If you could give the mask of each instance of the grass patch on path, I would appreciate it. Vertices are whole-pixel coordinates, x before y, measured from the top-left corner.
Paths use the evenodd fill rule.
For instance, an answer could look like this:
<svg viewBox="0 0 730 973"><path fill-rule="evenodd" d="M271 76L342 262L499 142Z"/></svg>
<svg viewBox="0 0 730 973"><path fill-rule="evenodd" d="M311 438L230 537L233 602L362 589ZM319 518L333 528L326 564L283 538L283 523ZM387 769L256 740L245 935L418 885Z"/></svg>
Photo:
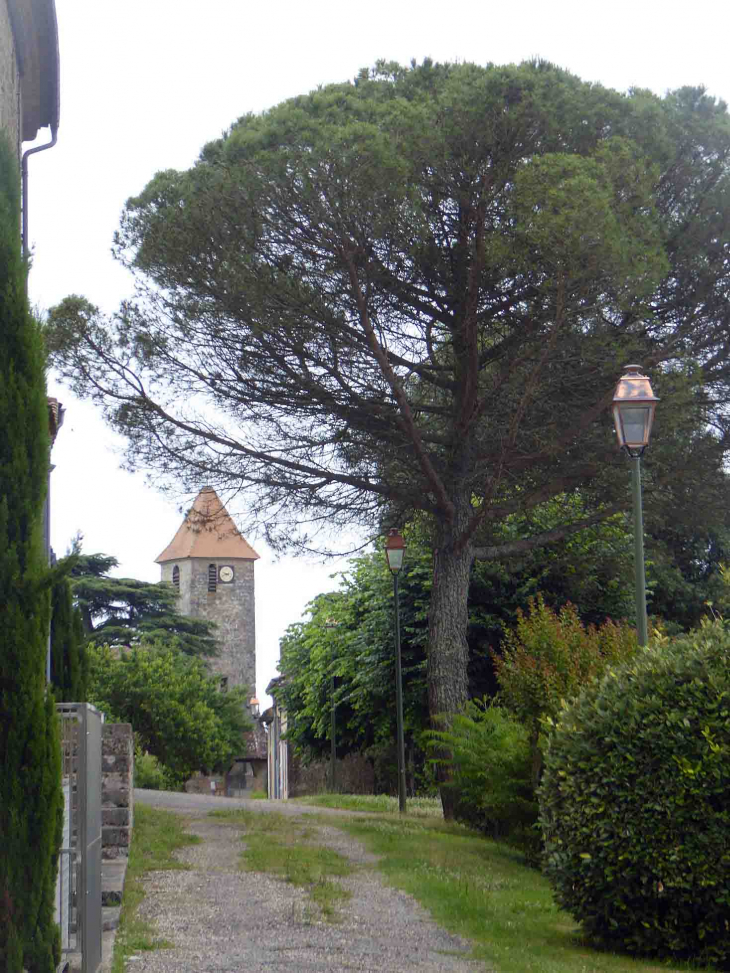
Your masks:
<svg viewBox="0 0 730 973"><path fill-rule="evenodd" d="M352 873L352 864L335 851L316 843L316 829L298 819L273 812L266 813L243 810L213 810L209 815L242 829L245 847L241 854L242 867L251 871L272 874L294 885L305 887L325 918L333 922L338 918L337 906L350 897L349 891L330 879Z"/></svg>
<svg viewBox="0 0 730 973"><path fill-rule="evenodd" d="M539 872L524 865L521 855L504 845L482 837L456 824L394 816L371 818L328 818L326 822L360 839L371 852L381 856L378 867L390 883L415 897L443 927L474 942L474 956L501 973L654 973L698 968L685 965L665 965L658 961L644 961L596 951L581 941L574 920L555 906L547 881Z"/></svg>
<svg viewBox="0 0 730 973"><path fill-rule="evenodd" d="M352 795L332 793L324 793L317 795L299 798L289 801L290 804L297 804L375 813L398 813L398 798L387 795ZM422 798L409 798L407 802L407 812L409 817L442 819L442 806L439 798Z"/></svg>
<svg viewBox="0 0 730 973"><path fill-rule="evenodd" d="M118 931L115 940L111 973L124 973L129 957L140 951L164 948L169 948L172 944L160 937L153 926L138 916L138 908L144 897L142 878L146 873L159 870L185 870L189 867L172 856L176 849L201 842L199 837L184 832L185 820L173 812L138 804L135 808L134 825Z"/></svg>

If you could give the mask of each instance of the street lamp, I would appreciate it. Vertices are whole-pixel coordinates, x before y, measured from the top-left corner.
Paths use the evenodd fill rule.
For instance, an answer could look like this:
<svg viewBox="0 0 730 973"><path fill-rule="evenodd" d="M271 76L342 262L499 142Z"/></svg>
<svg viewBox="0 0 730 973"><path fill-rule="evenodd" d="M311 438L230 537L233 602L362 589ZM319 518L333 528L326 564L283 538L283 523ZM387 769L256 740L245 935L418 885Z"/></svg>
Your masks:
<svg viewBox="0 0 730 973"><path fill-rule="evenodd" d="M401 646L400 635L399 602L398 574L402 567L405 548L405 541L396 528L392 528L386 539L385 550L387 562L394 579L394 608L395 618L396 672L397 740L399 813L403 814L406 810L405 752L404 743Z"/></svg>
<svg viewBox="0 0 730 973"><path fill-rule="evenodd" d="M648 630L646 604L646 590L643 543L643 523L640 462L644 449L648 446L656 405L659 400L654 396L649 379L641 373L641 367L637 365L628 365L624 374L617 384L613 399L614 424L620 447L624 449L632 461L632 478L635 560L635 588L638 643L644 647L648 641Z"/></svg>
<svg viewBox="0 0 730 973"><path fill-rule="evenodd" d="M330 732L331 738L330 771L330 780L329 785L331 794L336 792L336 758L337 754L336 745L336 704L335 693L336 687L334 667L333 663L330 688L331 694L331 723ZM327 618L325 622L325 627L331 630L336 629L339 623L336 619L331 618Z"/></svg>

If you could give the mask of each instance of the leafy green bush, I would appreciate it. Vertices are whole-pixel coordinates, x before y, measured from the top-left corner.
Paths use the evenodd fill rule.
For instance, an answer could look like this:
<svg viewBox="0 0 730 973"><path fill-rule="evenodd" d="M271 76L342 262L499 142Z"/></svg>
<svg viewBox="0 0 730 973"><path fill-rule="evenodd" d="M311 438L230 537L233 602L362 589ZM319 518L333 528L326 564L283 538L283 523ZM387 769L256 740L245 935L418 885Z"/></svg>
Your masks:
<svg viewBox="0 0 730 973"><path fill-rule="evenodd" d="M730 647L730 632L717 620L669 644L666 639L587 688L559 717L550 736L540 797L546 868L559 904L580 921L593 940L640 954L696 959L730 969Z"/></svg>
<svg viewBox="0 0 730 973"><path fill-rule="evenodd" d="M447 730L429 732L426 736L431 752L445 752L449 756L433 758L435 762L448 766L451 772L450 787L456 791L456 817L497 837L511 838L522 846L532 844L530 837L539 813L530 780L530 753L527 730L505 711L485 701L471 701L463 712L454 716Z"/></svg>
<svg viewBox="0 0 730 973"><path fill-rule="evenodd" d="M530 601L528 614L518 611L517 627L506 633L500 652L493 655L500 688L497 700L528 729L532 754L532 780L535 787L539 781L541 762L540 735L545 717L556 717L563 701L576 695L587 683L603 674L607 667L630 658L636 653L638 646L634 629L626 623L616 623L609 620L599 627L583 625L574 606L567 604L558 613L546 605L542 596Z"/></svg>
<svg viewBox="0 0 730 973"><path fill-rule="evenodd" d="M247 704L250 693L242 687L234 687L225 693L219 692L219 680L209 674L202 661L165 647L140 645L125 652L91 644L87 648L89 663L89 699L111 719L132 723L139 746L155 756L164 767L167 789L178 787L198 770L215 771L227 769L235 756L242 752L243 736L251 727Z"/></svg>
<svg viewBox="0 0 730 973"><path fill-rule="evenodd" d="M134 765L134 787L139 788L157 790L169 790L166 769L155 756L139 748L135 748Z"/></svg>

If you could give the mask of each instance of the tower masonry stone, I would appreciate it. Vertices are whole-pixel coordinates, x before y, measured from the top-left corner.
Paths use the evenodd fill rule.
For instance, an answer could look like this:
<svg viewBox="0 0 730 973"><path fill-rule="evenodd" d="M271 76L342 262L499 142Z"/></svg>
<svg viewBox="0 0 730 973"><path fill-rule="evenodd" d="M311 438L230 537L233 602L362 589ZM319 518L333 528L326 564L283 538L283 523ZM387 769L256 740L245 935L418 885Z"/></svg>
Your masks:
<svg viewBox="0 0 730 973"><path fill-rule="evenodd" d="M173 540L156 560L161 566L162 580L174 586L179 591L179 611L185 615L210 621L217 626L214 633L219 645L219 654L208 661L209 668L221 678L221 688L242 686L255 695L256 677L255 650L255 600L254 565L259 556L239 532L214 490L207 487L201 491Z"/></svg>

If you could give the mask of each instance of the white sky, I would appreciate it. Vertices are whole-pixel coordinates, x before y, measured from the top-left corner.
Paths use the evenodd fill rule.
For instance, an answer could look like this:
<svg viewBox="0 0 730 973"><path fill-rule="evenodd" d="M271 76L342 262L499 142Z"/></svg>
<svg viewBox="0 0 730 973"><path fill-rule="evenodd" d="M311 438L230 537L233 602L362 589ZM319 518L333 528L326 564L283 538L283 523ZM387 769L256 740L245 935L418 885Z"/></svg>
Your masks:
<svg viewBox="0 0 730 973"><path fill-rule="evenodd" d="M730 100L729 34L730 4L725 0L703 0L691 5L654 0L601 2L586 0L515 0L511 3L418 0L375 0L359 5L323 0L255 4L237 0L57 0L61 62L61 122L57 147L30 158L29 236L34 253L30 284L32 302L45 309L71 293L80 293L109 312L132 290L128 274L111 259L110 244L125 199L139 192L158 169L190 167L204 143L216 137L242 114L261 110L324 83L347 80L380 57L408 63L412 58L507 63L540 55L586 79L622 90L634 85L660 92L687 84L704 84L712 94ZM86 552L102 551L120 558L120 574L153 580L160 578L154 561L182 522L179 504L163 499L138 476L121 473L112 437L91 406L74 401L70 393L51 380L50 389L67 407L66 421L54 450L52 537L57 554L64 553L74 532L84 532ZM287 558L277 563L259 538L247 538L263 557L256 565L258 695L276 672L279 637L313 596L334 586L328 575L342 566Z"/></svg>

